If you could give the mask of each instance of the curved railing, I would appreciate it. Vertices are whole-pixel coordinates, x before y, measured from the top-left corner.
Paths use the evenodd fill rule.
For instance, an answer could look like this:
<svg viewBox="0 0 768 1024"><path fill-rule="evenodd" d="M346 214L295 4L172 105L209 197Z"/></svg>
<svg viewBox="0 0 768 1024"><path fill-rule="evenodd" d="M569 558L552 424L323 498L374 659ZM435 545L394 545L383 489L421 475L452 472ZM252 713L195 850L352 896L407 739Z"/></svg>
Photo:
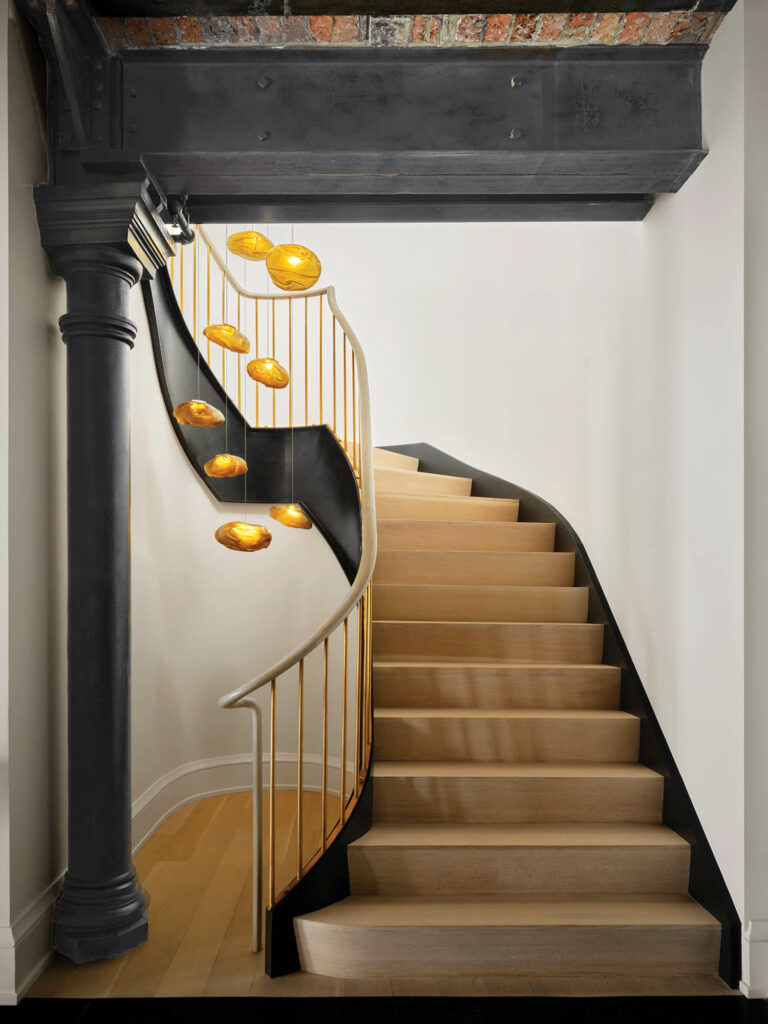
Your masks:
<svg viewBox="0 0 768 1024"><path fill-rule="evenodd" d="M272 910L308 873L343 830L360 797L369 769L372 743L371 648L371 580L376 558L376 528L369 389L365 356L357 338L338 307L333 287L287 294L249 290L240 283L206 229L199 225L187 255L181 246L168 269L182 315L198 348L198 362L204 359L231 403L252 428L324 425L331 430L350 463L357 485L362 535L359 564L348 592L325 621L287 655L219 700L222 708L244 708L252 712L253 776L253 950L262 948L263 751L264 709L258 699L268 692L269 774L267 907ZM291 710L297 731L296 816L285 828L296 831L294 866L287 877L278 877L276 850L280 825L276 814L278 705L284 679L286 698L292 702L287 677L296 673L296 701ZM263 393L243 373L243 356L222 350L219 358L201 332L207 323L230 322L250 338L256 349L248 358L270 355L287 367L291 380L284 392ZM305 708L310 695L320 724L320 754L307 756ZM307 773L320 771L312 789L319 792L319 821L308 821L306 809ZM316 843L308 842L308 829L315 829ZM337 746L338 761L330 753Z"/></svg>

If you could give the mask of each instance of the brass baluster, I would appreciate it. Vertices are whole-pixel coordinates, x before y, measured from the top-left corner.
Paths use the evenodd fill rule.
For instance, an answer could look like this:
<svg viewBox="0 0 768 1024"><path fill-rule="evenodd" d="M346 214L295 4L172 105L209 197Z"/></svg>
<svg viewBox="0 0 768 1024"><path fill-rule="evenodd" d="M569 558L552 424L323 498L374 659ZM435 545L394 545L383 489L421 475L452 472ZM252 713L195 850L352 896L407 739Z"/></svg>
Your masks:
<svg viewBox="0 0 768 1024"><path fill-rule="evenodd" d="M304 355L304 368L305 412L305 425L308 425L308 299L305 295L304 301L306 306L304 312L305 318L305 332Z"/></svg>
<svg viewBox="0 0 768 1024"><path fill-rule="evenodd" d="M298 762L297 775L298 781L297 810L297 880L301 880L303 863L303 725L304 669L304 659L302 658L299 663L298 708Z"/></svg>
<svg viewBox="0 0 768 1024"><path fill-rule="evenodd" d="M206 291L206 325L210 326L211 322L210 309L210 278L211 256L210 247L207 247L207 268ZM206 338L207 342L207 350L206 357L208 365L210 365L211 353L210 344L210 339Z"/></svg>
<svg viewBox="0 0 768 1024"><path fill-rule="evenodd" d="M272 679L270 685L270 785L269 808L269 865L268 869L269 877L269 907L273 906L275 902L276 887L275 880L275 797L276 786L275 771L276 713L276 679ZM258 880L254 879L254 884L258 884Z"/></svg>
<svg viewBox="0 0 768 1024"><path fill-rule="evenodd" d="M319 306L319 424L323 425L323 295L318 296Z"/></svg>
<svg viewBox="0 0 768 1024"><path fill-rule="evenodd" d="M342 698L342 725L341 748L340 783L340 827L343 827L345 819L346 789L346 753L347 731L347 697L348 675L348 616L343 622L343 675Z"/></svg>
<svg viewBox="0 0 768 1024"><path fill-rule="evenodd" d="M355 736L354 759L354 794L357 798L362 758L361 753L361 745L362 687L362 654L363 632L363 598L357 603L358 620L357 641L356 676Z"/></svg>
<svg viewBox="0 0 768 1024"><path fill-rule="evenodd" d="M323 715L322 770L321 793L322 798L321 811L321 847L324 852L327 845L327 783L328 737L327 719L328 701L328 667L329 639L327 636L324 640L323 655Z"/></svg>

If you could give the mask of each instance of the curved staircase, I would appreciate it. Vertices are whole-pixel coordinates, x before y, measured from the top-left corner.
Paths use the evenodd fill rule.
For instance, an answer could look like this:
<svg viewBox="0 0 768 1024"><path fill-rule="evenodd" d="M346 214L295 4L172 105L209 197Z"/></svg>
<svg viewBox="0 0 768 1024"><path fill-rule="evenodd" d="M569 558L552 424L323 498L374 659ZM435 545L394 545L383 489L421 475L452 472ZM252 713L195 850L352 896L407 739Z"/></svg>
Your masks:
<svg viewBox="0 0 768 1024"><path fill-rule="evenodd" d="M346 978L617 974L716 976L722 924L688 894L691 849L687 841L662 823L663 777L638 762L641 719L619 709L621 669L603 663L604 625L587 621L589 587L574 586L575 553L554 550L555 523L519 522L516 499L473 497L471 478L420 472L414 458L377 449L374 460L379 550L373 584L374 799L372 828L347 848L351 896L293 921L303 971Z"/></svg>

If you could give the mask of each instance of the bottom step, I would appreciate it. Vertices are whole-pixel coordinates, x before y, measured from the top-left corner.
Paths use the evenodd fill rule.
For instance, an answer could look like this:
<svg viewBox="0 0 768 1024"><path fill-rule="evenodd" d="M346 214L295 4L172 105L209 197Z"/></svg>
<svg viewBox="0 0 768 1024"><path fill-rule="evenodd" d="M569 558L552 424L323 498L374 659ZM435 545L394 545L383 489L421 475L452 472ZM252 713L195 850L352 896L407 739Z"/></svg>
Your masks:
<svg viewBox="0 0 768 1024"><path fill-rule="evenodd" d="M619 897L579 896L566 898L536 895L525 897L472 896L452 897L351 897L294 920L302 971L338 978L461 977L570 974L653 973L666 975L715 973L718 960L721 925L688 895Z"/></svg>

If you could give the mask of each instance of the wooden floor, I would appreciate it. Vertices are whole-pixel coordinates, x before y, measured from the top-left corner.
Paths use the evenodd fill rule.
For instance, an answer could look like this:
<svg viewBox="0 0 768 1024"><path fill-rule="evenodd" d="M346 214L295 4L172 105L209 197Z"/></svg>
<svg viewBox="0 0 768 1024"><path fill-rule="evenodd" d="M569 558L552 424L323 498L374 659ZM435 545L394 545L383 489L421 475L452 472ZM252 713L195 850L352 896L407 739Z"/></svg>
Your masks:
<svg viewBox="0 0 768 1024"><path fill-rule="evenodd" d="M251 794L240 793L204 799L176 811L155 833L134 858L139 877L150 898L150 936L146 945L119 959L78 966L58 956L27 995L34 997L79 998L241 996L506 996L724 995L733 994L724 984L709 977L648 978L615 976L459 979L340 980L299 973L273 980L265 977L263 954L251 953ZM283 825L275 833L288 838L276 852L279 863L278 886L290 879L295 856L295 793L279 791L277 814ZM319 826L320 795L307 792L304 797L307 817L305 844L309 853ZM337 810L337 798L329 798L329 814Z"/></svg>

